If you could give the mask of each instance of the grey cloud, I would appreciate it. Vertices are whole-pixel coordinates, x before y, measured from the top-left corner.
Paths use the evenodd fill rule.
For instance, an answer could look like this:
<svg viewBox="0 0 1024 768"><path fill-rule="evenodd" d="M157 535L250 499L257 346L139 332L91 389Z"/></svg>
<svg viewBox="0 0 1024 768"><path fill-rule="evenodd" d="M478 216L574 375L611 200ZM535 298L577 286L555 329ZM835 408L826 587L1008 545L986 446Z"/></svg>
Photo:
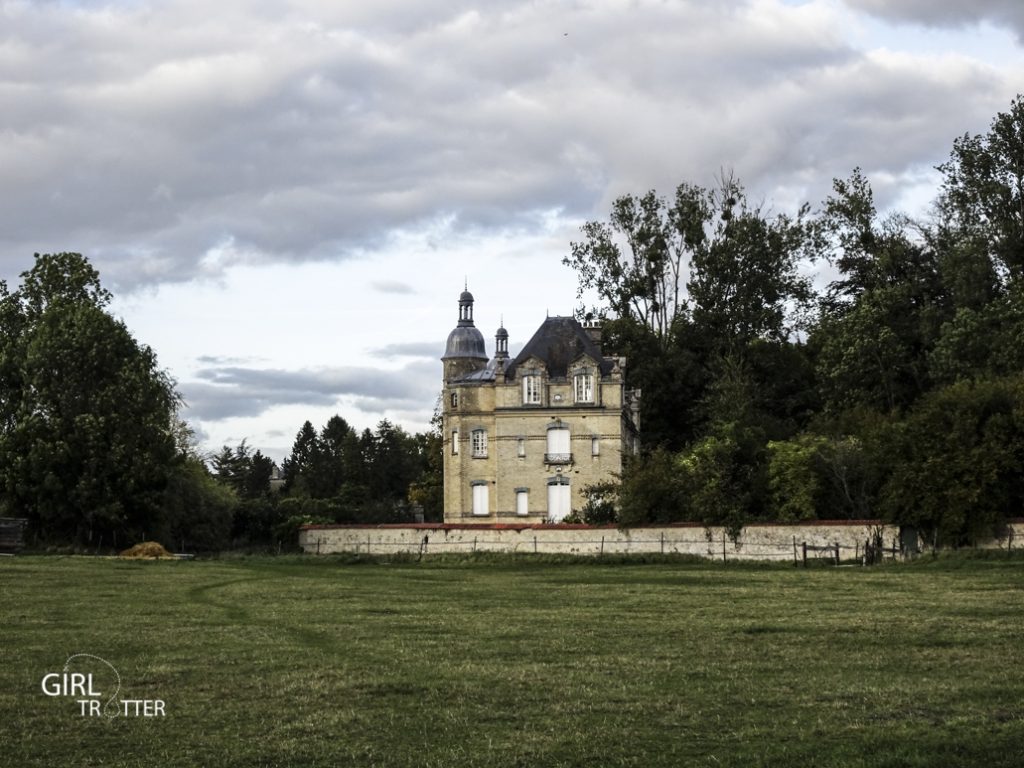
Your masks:
<svg viewBox="0 0 1024 768"><path fill-rule="evenodd" d="M389 294L415 294L416 290L413 286L407 283L395 280L380 280L378 281L373 281L370 285L373 289L379 292Z"/></svg>
<svg viewBox="0 0 1024 768"><path fill-rule="evenodd" d="M87 254L117 290L217 273L227 263L346 258L387 243L391 233L450 218L457 230L534 228L541 213L559 209L566 217L603 216L616 195L654 187L667 192L681 180L709 184L720 168L733 168L757 195L821 198L831 178L859 165L884 175L898 189L907 173L942 159L955 135L980 128L1003 104L1005 85L994 70L967 62L937 66L873 58L846 45L835 22L786 6L752 2L603 5L506 3L267 3L257 11L237 0L220 4L215 18L196 0L67 8L60 4L22 4L6 9L0 152L0 278L23 271L33 251L78 250ZM1010 3L978 3L980 16L1017 18ZM857 7L882 13L870 0L848 0ZM924 2L901 7L925 14Z"/></svg>
<svg viewBox="0 0 1024 768"><path fill-rule="evenodd" d="M959 0L844 0L850 7L867 12L885 19L901 22L911 22L940 27L958 27L987 21L997 26L1004 26L1014 31L1019 39L1024 39L1024 6L1017 0L974 0L970 3Z"/></svg>
<svg viewBox="0 0 1024 768"><path fill-rule="evenodd" d="M204 355L196 357L196 361L205 365L244 365L255 361L250 358L243 358L220 355Z"/></svg>
<svg viewBox="0 0 1024 768"><path fill-rule="evenodd" d="M444 349L444 341L435 341L431 342L411 342L393 343L370 351L374 356L383 358L410 357L426 358L433 360L439 359Z"/></svg>
<svg viewBox="0 0 1024 768"><path fill-rule="evenodd" d="M346 397L353 398L362 410L381 411L390 408L410 409L432 406L436 395L439 367L436 363L414 362L398 370L388 370L360 367L289 371L278 369L261 369L232 366L206 368L197 372L198 381L184 382L179 385L187 405L185 417L212 420L243 416L256 416L277 405L329 406Z"/></svg>
<svg viewBox="0 0 1024 768"><path fill-rule="evenodd" d="M210 421L233 417L251 417L260 415L275 404L294 402L291 397L280 398L279 394L236 387L217 386L201 382L180 382L178 388L185 401L184 415L188 420L196 419ZM322 397L316 404L326 404Z"/></svg>

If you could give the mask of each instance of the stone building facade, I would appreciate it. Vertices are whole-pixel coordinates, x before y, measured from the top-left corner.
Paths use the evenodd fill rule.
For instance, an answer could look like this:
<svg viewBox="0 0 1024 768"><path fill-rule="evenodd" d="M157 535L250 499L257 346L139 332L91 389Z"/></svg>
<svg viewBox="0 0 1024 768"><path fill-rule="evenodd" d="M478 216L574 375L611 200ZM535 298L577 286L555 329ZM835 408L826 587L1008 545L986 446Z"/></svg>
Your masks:
<svg viewBox="0 0 1024 768"><path fill-rule="evenodd" d="M488 357L483 336L473 322L474 297L466 290L460 295L458 324L447 340L443 363L444 506L446 523L558 522L585 503L583 488L610 479L622 469L623 456L639 449L639 392L624 388L625 358L605 357L601 350L599 325L583 326L573 317L548 317L514 360L508 354L509 333L501 326L496 333L494 358Z"/></svg>

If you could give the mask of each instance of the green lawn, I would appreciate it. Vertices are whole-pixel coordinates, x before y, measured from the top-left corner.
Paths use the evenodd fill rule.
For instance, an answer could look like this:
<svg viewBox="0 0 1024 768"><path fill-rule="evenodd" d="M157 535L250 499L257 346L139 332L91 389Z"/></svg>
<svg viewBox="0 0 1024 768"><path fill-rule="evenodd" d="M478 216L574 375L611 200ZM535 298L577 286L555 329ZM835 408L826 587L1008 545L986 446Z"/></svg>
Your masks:
<svg viewBox="0 0 1024 768"><path fill-rule="evenodd" d="M1018 766L1024 756L1024 559L949 559L870 569L652 563L562 563L524 558L375 563L294 557L159 563L79 558L0 557L0 764L14 766L611 766L754 765L915 766ZM114 664L122 679L121 698L164 700L166 717L82 717L73 698L43 696L40 680L74 653L92 653Z"/></svg>

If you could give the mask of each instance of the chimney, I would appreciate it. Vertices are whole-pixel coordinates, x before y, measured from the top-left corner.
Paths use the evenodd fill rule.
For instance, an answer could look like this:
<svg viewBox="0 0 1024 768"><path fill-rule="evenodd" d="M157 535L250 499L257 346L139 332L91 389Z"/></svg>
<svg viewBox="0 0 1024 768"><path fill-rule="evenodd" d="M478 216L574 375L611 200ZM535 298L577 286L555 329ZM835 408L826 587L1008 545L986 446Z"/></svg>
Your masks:
<svg viewBox="0 0 1024 768"><path fill-rule="evenodd" d="M602 336L601 325L600 321L595 318L593 313L587 313L582 324L583 328L589 337L600 349Z"/></svg>

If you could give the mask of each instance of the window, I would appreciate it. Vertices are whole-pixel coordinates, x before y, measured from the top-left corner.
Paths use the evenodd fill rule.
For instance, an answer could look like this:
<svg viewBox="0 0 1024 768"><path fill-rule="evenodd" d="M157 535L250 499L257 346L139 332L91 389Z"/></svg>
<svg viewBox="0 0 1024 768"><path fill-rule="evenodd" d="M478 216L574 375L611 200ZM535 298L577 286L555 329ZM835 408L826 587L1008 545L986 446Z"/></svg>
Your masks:
<svg viewBox="0 0 1024 768"><path fill-rule="evenodd" d="M489 513L489 488L486 481L472 481L472 514L475 516L487 516Z"/></svg>
<svg viewBox="0 0 1024 768"><path fill-rule="evenodd" d="M516 494L516 516L526 516L529 514L528 493L528 488L517 488L515 492Z"/></svg>
<svg viewBox="0 0 1024 768"><path fill-rule="evenodd" d="M459 430L452 430L452 439L451 448L453 456L459 453Z"/></svg>
<svg viewBox="0 0 1024 768"><path fill-rule="evenodd" d="M483 429L476 429L471 432L472 454L473 458L482 458L487 457L488 453L487 444L487 432Z"/></svg>
<svg viewBox="0 0 1024 768"><path fill-rule="evenodd" d="M453 392L450 397L450 403L452 408L458 408L458 393Z"/></svg>
<svg viewBox="0 0 1024 768"><path fill-rule="evenodd" d="M600 437L594 436L591 440L591 446L592 456L600 456Z"/></svg>
<svg viewBox="0 0 1024 768"><path fill-rule="evenodd" d="M560 423L554 425L549 427L547 431L547 449L545 457L545 463L569 463L571 460L570 437L570 433L568 428Z"/></svg>
<svg viewBox="0 0 1024 768"><path fill-rule="evenodd" d="M547 515L550 520L557 522L565 519L571 513L571 490L568 478L559 475L548 481L548 506Z"/></svg>
<svg viewBox="0 0 1024 768"><path fill-rule="evenodd" d="M523 404L540 404L541 400L540 395L540 377L532 374L523 377Z"/></svg>
<svg viewBox="0 0 1024 768"><path fill-rule="evenodd" d="M590 403L594 402L594 376L588 371L585 370L574 375L574 384L575 402L580 403Z"/></svg>
<svg viewBox="0 0 1024 768"><path fill-rule="evenodd" d="M526 456L526 443L525 438L519 437L517 440L517 456L521 458Z"/></svg>

